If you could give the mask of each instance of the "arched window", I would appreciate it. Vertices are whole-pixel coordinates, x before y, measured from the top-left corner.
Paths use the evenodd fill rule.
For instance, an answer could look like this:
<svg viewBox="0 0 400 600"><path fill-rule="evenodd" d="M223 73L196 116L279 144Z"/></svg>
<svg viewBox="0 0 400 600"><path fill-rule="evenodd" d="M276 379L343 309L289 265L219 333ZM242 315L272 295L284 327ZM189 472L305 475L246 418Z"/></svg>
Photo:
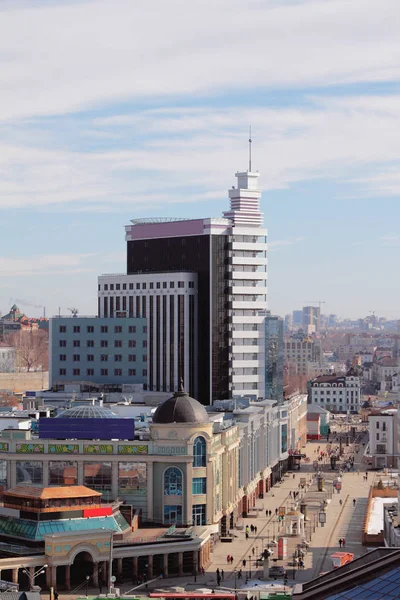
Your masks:
<svg viewBox="0 0 400 600"><path fill-rule="evenodd" d="M203 437L199 436L194 440L193 449L193 467L206 467L206 442Z"/></svg>
<svg viewBox="0 0 400 600"><path fill-rule="evenodd" d="M164 494L169 496L171 495L182 496L182 471L175 467L170 467L165 471L164 478Z"/></svg>

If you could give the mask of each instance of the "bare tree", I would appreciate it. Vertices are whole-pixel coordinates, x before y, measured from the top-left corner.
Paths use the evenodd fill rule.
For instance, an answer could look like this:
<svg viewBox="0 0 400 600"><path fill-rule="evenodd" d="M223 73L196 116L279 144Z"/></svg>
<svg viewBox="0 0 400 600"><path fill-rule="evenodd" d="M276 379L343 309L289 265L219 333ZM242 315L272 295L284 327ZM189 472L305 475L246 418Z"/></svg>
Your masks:
<svg viewBox="0 0 400 600"><path fill-rule="evenodd" d="M17 363L20 369L27 372L40 370L47 371L48 367L49 337L46 330L36 330L26 331L22 330L19 332L11 335L9 339L10 345L16 346L17 352Z"/></svg>

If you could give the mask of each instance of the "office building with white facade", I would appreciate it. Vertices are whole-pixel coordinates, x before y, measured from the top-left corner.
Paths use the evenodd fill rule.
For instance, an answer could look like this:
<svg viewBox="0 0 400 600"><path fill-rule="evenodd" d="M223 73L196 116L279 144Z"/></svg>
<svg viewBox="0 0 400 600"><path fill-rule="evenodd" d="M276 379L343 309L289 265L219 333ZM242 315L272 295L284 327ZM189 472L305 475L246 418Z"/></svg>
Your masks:
<svg viewBox="0 0 400 600"><path fill-rule="evenodd" d="M126 227L127 253L127 275L101 275L98 284L99 316L113 318L125 316L147 318L149 329L149 389L156 391L174 391L179 388L179 382L182 378L187 390L205 404L211 403L215 400L247 395L257 400L265 397L265 341L264 314L267 304L267 231L262 228L263 219L260 209L259 173L246 172L236 173L237 183L229 192L231 206L221 219L136 219Z"/></svg>

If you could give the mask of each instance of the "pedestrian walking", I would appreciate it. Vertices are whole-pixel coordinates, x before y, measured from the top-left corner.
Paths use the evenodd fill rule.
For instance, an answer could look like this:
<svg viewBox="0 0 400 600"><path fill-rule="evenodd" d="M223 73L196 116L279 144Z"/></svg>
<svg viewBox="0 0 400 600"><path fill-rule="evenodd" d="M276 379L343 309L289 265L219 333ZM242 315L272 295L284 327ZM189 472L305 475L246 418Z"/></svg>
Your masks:
<svg viewBox="0 0 400 600"><path fill-rule="evenodd" d="M254 532L257 536L257 526L254 526Z"/></svg>
<svg viewBox="0 0 400 600"><path fill-rule="evenodd" d="M268 508L265 512L266 517L268 517L269 513Z"/></svg>
<svg viewBox="0 0 400 600"><path fill-rule="evenodd" d="M255 549L253 546L252 551L252 552L253 557L255 553Z"/></svg>
<svg viewBox="0 0 400 600"><path fill-rule="evenodd" d="M234 562L234 559L232 555L230 560L231 564Z"/></svg>
<svg viewBox="0 0 400 600"><path fill-rule="evenodd" d="M251 523L250 528L252 534L254 530L254 527Z"/></svg>
<svg viewBox="0 0 400 600"><path fill-rule="evenodd" d="M238 573L238 579L242 579L242 569L240 569Z"/></svg>
<svg viewBox="0 0 400 600"><path fill-rule="evenodd" d="M221 580L224 581L224 571L222 568L221 573Z"/></svg>
<svg viewBox="0 0 400 600"><path fill-rule="evenodd" d="M243 558L242 563L242 564L245 569L246 565L246 560L244 559Z"/></svg>
<svg viewBox="0 0 400 600"><path fill-rule="evenodd" d="M250 539L249 538L249 535L247 531L246 530L245 535L246 540Z"/></svg>
<svg viewBox="0 0 400 600"><path fill-rule="evenodd" d="M345 544L346 544L345 538L342 539L342 544L343 548L345 548Z"/></svg>
<svg viewBox="0 0 400 600"><path fill-rule="evenodd" d="M342 545L342 539L339 539L339 546L341 549Z"/></svg>
<svg viewBox="0 0 400 600"><path fill-rule="evenodd" d="M269 510L269 515L271 518L272 514L272 510Z"/></svg>
<svg viewBox="0 0 400 600"><path fill-rule="evenodd" d="M205 570L204 567L201 567L201 573L204 577L205 574Z"/></svg>
<svg viewBox="0 0 400 600"><path fill-rule="evenodd" d="M227 562L229 565L230 561L230 556L228 553L227 558Z"/></svg>
<svg viewBox="0 0 400 600"><path fill-rule="evenodd" d="M353 502L353 506L354 508L356 504L356 500L354 497Z"/></svg>
<svg viewBox="0 0 400 600"><path fill-rule="evenodd" d="M277 517L278 513L278 508L276 508L275 510L275 514Z"/></svg>
<svg viewBox="0 0 400 600"><path fill-rule="evenodd" d="M289 497L292 498L292 491L289 492Z"/></svg>

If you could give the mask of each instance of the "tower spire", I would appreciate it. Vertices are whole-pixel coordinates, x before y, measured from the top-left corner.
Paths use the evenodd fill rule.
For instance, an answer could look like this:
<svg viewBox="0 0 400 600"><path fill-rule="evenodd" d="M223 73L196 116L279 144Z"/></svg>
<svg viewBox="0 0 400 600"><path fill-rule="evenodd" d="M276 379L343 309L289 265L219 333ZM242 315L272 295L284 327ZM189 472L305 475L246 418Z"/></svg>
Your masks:
<svg viewBox="0 0 400 600"><path fill-rule="evenodd" d="M251 125L249 128L249 172L251 172L252 168L252 163L251 146L252 142L251 131Z"/></svg>

